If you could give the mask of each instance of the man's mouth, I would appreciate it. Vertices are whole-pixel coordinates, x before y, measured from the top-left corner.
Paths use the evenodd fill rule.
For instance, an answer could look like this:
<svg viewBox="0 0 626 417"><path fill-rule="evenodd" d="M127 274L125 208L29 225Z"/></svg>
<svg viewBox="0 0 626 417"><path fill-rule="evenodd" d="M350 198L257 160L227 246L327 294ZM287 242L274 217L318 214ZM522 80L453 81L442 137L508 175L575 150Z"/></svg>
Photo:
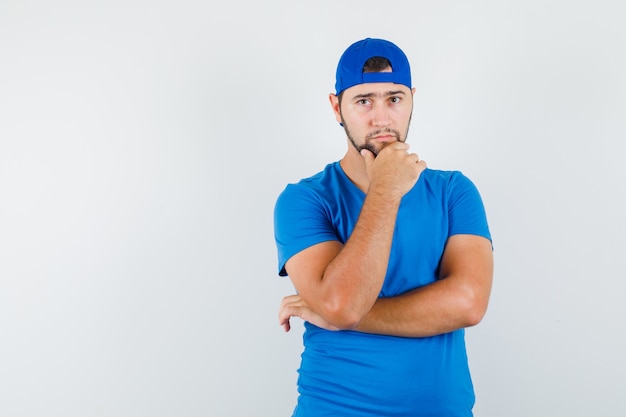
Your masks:
<svg viewBox="0 0 626 417"><path fill-rule="evenodd" d="M384 143L392 141L399 141L399 133L391 129L386 129L381 131L381 130L373 132L367 135L366 139Z"/></svg>

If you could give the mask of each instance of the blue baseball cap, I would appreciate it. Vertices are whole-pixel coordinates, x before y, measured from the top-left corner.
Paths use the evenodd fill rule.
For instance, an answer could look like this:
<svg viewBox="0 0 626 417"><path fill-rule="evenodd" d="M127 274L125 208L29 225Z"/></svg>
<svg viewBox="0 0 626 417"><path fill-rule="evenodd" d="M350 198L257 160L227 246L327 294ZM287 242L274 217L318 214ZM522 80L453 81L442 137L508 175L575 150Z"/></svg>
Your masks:
<svg viewBox="0 0 626 417"><path fill-rule="evenodd" d="M336 94L338 95L346 89L356 85L365 83L388 82L404 85L411 89L411 75L409 62L403 51L397 46L391 42L381 39L367 38L354 43L346 49L339 61L336 74ZM363 73L363 67L366 61L374 57L382 57L387 59L391 64L392 72L371 72Z"/></svg>

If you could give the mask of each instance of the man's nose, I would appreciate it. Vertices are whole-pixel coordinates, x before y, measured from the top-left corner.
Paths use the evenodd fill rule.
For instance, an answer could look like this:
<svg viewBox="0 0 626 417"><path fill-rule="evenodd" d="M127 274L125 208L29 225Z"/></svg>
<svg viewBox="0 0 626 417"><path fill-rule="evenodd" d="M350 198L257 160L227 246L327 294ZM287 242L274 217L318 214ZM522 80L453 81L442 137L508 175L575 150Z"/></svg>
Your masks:
<svg viewBox="0 0 626 417"><path fill-rule="evenodd" d="M371 121L373 126L380 127L384 127L390 125L391 121L389 112L385 105L377 105L373 110L372 115L372 119Z"/></svg>

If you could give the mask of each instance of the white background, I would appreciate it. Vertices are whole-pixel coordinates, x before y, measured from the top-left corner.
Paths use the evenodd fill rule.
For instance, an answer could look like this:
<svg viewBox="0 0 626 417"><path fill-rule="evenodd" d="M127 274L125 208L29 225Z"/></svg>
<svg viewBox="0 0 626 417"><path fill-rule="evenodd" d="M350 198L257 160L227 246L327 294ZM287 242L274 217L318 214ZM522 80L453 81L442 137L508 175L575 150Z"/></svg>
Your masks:
<svg viewBox="0 0 626 417"><path fill-rule="evenodd" d="M496 265L492 302L484 322L466 332L477 397L477 417L576 416L624 416L625 358L624 317L625 193L623 163L626 146L626 8L621 1L314 1L76 1L1 1L0 6L0 416L289 416L295 403L297 369L301 345L301 321L293 332L284 335L275 318L280 298L293 290L288 280L278 277L272 223L274 201L283 187L342 157L346 144L342 129L335 122L326 95L333 90L335 65L345 47L364 36L388 38L403 48L411 60L416 95L409 143L432 168L461 170L478 185L486 205L494 241Z"/></svg>

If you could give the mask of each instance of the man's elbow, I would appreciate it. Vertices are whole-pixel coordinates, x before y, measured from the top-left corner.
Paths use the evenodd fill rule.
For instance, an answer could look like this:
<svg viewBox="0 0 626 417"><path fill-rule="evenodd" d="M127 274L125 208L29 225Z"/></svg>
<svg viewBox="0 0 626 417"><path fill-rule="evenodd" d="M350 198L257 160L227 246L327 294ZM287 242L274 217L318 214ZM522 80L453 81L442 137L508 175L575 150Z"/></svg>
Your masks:
<svg viewBox="0 0 626 417"><path fill-rule="evenodd" d="M470 327L475 326L481 322L484 317L486 312L486 308L484 309L475 308L473 309L472 309L466 313L466 327Z"/></svg>
<svg viewBox="0 0 626 417"><path fill-rule="evenodd" d="M465 323L465 327L471 327L480 323L484 317L486 313L488 305L488 297L483 296L482 294L478 294L474 292L471 292L464 297L462 317L463 316Z"/></svg>
<svg viewBox="0 0 626 417"><path fill-rule="evenodd" d="M334 321L334 325L337 329L342 330L352 330L356 328L360 322L360 320L357 320L353 318L347 317L339 317Z"/></svg>
<svg viewBox="0 0 626 417"><path fill-rule="evenodd" d="M358 312L348 304L339 302L335 302L333 303L329 303L325 306L326 314L326 319L336 327L341 330L351 330L357 327L364 316Z"/></svg>

